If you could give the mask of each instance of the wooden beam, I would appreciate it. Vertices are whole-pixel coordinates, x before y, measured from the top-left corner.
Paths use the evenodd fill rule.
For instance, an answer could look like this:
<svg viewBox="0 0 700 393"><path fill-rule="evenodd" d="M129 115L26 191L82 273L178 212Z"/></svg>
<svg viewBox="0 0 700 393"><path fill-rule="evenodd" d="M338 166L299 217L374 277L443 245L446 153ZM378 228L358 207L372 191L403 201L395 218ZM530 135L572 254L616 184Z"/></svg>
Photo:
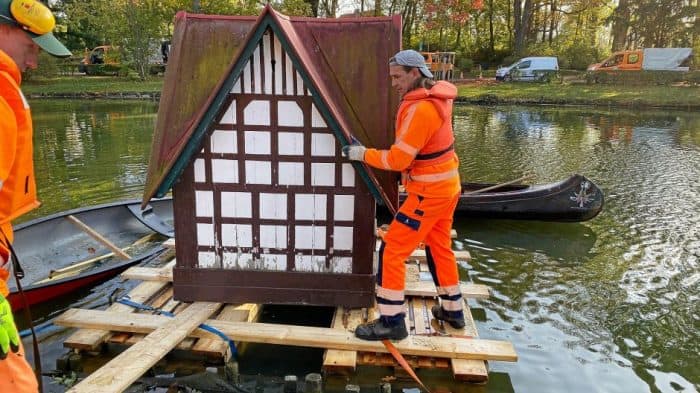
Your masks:
<svg viewBox="0 0 700 393"><path fill-rule="evenodd" d="M111 334L110 330L90 329L82 329L77 331L65 340L63 346L71 348L93 351L108 338ZM130 299L135 302L144 303L170 284L168 282L148 281L141 283L129 292ZM119 303L113 303L107 310L113 312L130 313L134 311L132 307ZM176 264L174 260L160 268L153 268L154 271L163 270L172 271L172 267Z"/></svg>
<svg viewBox="0 0 700 393"><path fill-rule="evenodd" d="M424 249L415 249L412 253L408 259L412 261L416 260L420 262L424 262L427 260L426 253ZM454 253L456 260L461 261L471 261L471 254L466 250L455 250Z"/></svg>
<svg viewBox="0 0 700 393"><path fill-rule="evenodd" d="M121 274L121 278L149 281L169 282L172 281L172 269L168 270L160 270L155 268L143 267L131 267ZM407 282L405 290L406 296L413 296L430 297L437 296L436 290L433 283L429 281ZM489 297L489 287L481 284L461 284L462 293L464 297L469 298L484 299Z"/></svg>
<svg viewBox="0 0 700 393"><path fill-rule="evenodd" d="M454 377L458 380L473 382L484 382L488 380L488 367L487 362L481 360L451 359L451 364ZM465 328L461 330L452 328L448 323L444 323L446 333L456 335L467 335L478 339L478 333L469 306L465 303L463 304L465 319Z"/></svg>
<svg viewBox="0 0 700 393"><path fill-rule="evenodd" d="M122 250L89 226L81 221L73 215L69 215L65 217L96 240L112 250L114 254L125 260L132 259L129 255Z"/></svg>
<svg viewBox="0 0 700 393"><path fill-rule="evenodd" d="M405 286L405 296L426 297L433 297L437 296L436 288L432 281L419 281L415 282L407 282ZM483 299L487 299L490 295L488 286L480 284L461 284L460 286L463 297L468 298Z"/></svg>
<svg viewBox="0 0 700 393"><path fill-rule="evenodd" d="M198 302L191 305L173 318L165 318L157 329L123 352L67 392L72 393L85 393L98 391L103 393L122 392L153 366L202 323L219 309L220 303Z"/></svg>
<svg viewBox="0 0 700 393"><path fill-rule="evenodd" d="M356 369L358 355L356 351L351 351L332 349L325 350L323 361L323 370L339 374L346 374ZM349 331L350 326L354 329L358 324L363 323L363 313L362 309L346 309L343 307L337 307L332 323L331 328L343 331Z"/></svg>
<svg viewBox="0 0 700 393"><path fill-rule="evenodd" d="M351 333L337 329L262 323L235 322L208 320L206 323L220 330L230 338L236 341L360 351L387 352L382 342L365 341L357 338ZM503 341L475 339L471 340L442 337L411 336L396 343L396 347L405 355L429 356L451 358L509 361L517 361L517 356L511 343ZM106 311L70 309L57 318L54 323L61 326L102 329L146 333L162 327L169 319L163 316L140 314L132 314L124 319L123 314ZM196 330L190 334L196 337L214 337L211 333Z"/></svg>
<svg viewBox="0 0 700 393"><path fill-rule="evenodd" d="M251 322L251 318L257 318L257 313L260 306L256 304L248 303L240 305L226 305L215 318L217 320L243 322ZM218 337L211 339L199 339L192 348L192 352L197 354L210 355L214 354L225 357L232 355L227 353L228 343Z"/></svg>

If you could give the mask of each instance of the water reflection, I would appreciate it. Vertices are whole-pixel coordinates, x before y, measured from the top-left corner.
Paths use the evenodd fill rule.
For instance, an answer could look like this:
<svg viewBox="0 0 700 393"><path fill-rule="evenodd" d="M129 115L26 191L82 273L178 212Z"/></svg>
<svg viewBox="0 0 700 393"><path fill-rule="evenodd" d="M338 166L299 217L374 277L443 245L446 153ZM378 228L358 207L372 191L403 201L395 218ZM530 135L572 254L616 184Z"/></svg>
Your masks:
<svg viewBox="0 0 700 393"><path fill-rule="evenodd" d="M35 156L38 192L42 207L23 219L35 217L61 210L141 195L145 176L157 105L151 102L71 101L62 100L52 101L41 100L32 103L35 128Z"/></svg>
<svg viewBox="0 0 700 393"><path fill-rule="evenodd" d="M536 173L538 183L552 182L579 171L595 181L606 194L606 206L599 217L582 225L476 221L456 223L463 247L470 251L475 259L463 268L464 277L493 286L495 296L481 303L487 313L486 334L513 340L522 358L517 366L495 365L510 372L516 386L532 383L527 362L536 368L544 367L549 380L538 386L538 391L558 391L566 384L576 392L676 391L700 385L700 374L693 365L700 350L698 315L700 228L700 116L690 113L603 111L576 108L466 107L457 112L456 131L464 179L479 181L507 181L528 172ZM596 383L572 382L567 374L587 375Z"/></svg>

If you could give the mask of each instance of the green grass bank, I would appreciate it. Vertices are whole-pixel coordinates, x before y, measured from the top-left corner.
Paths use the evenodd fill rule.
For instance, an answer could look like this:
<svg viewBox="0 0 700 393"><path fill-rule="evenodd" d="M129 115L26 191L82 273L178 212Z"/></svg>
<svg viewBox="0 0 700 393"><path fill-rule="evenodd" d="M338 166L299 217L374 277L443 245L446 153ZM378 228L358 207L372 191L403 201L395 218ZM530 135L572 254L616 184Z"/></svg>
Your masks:
<svg viewBox="0 0 700 393"><path fill-rule="evenodd" d="M634 86L569 83L496 83L490 80L471 80L458 83L459 93L458 102L482 104L518 104L589 105L593 106L643 108L649 107L688 110L700 110L700 86ZM163 77L157 77L143 81L137 79L109 77L64 76L59 78L30 80L23 83L23 90L29 98L112 98L135 99L158 99L163 83Z"/></svg>

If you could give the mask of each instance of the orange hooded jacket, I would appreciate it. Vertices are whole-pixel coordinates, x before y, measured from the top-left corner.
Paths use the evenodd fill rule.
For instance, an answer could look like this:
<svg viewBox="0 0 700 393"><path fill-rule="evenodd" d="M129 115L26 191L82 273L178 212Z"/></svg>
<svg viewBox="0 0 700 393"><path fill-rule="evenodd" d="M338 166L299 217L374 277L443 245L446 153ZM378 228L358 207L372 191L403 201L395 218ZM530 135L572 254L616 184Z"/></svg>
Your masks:
<svg viewBox="0 0 700 393"><path fill-rule="evenodd" d="M4 234L0 234L0 258L8 263L9 250L5 237L11 242L13 238L11 221L40 205L37 199L33 164L32 123L29 106L19 87L21 83L21 72L14 62L7 54L0 50L0 142L0 199L0 228ZM7 296L7 288L5 284L8 275L6 262L5 269L0 269L0 293Z"/></svg>
<svg viewBox="0 0 700 393"><path fill-rule="evenodd" d="M457 88L447 81L438 81L431 89L419 88L405 94L397 114L395 143L387 150L367 149L363 160L371 166L382 169L402 172L403 181L407 192L430 198L451 198L461 192L461 188L458 170L458 160L453 148L454 139L452 127L452 103L457 94Z"/></svg>

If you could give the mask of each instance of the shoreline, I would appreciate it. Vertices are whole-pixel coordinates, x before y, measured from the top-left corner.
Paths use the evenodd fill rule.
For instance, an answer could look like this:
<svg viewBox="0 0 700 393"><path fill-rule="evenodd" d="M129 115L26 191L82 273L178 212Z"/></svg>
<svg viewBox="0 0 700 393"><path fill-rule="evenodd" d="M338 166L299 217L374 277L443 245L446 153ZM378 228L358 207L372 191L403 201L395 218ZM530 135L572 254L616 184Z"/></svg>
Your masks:
<svg viewBox="0 0 700 393"><path fill-rule="evenodd" d="M700 86L635 86L568 83L562 84L502 83L488 79L482 80L457 80L458 95L454 102L460 104L489 105L572 106L582 106L596 108L650 109L688 111L700 111ZM21 86L27 99L67 99L140 100L156 102L160 100L163 78L151 79L143 82L112 77L104 77L76 78L67 77L48 80L28 81Z"/></svg>
<svg viewBox="0 0 700 393"><path fill-rule="evenodd" d="M458 96L455 100L455 104L478 105L513 105L536 106L556 106L606 108L643 109L675 110L686 111L700 111L700 101L696 104L654 104L646 102L618 102L610 100L592 100L580 99L574 100L548 99L543 97L521 98L505 98L486 93L480 96L473 97L467 96ZM26 94L27 99L71 99L78 100L82 99L127 100L133 100L160 101L161 92L81 92L79 93L34 93Z"/></svg>

